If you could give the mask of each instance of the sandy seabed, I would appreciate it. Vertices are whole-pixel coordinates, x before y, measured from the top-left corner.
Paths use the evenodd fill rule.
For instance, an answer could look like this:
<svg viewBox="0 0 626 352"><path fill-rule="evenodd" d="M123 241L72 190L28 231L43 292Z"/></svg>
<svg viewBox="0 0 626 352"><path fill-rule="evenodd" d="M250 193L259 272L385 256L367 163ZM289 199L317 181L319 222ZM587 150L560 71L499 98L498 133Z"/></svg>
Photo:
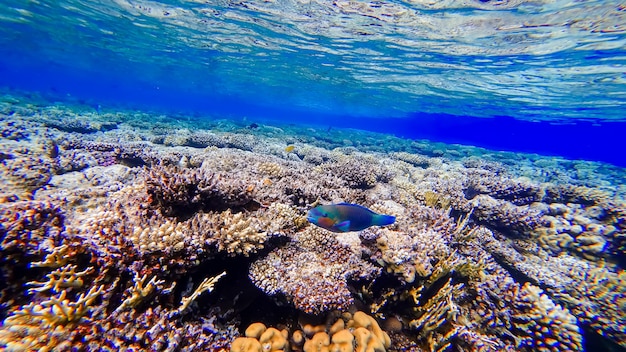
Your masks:
<svg viewBox="0 0 626 352"><path fill-rule="evenodd" d="M0 98L0 304L0 347L6 350L219 351L318 351L534 351L625 350L626 344L626 277L624 273L626 241L625 169L604 164L525 154L495 152L473 147L409 140L368 132L182 116L170 116L127 110L98 112L78 105L27 103L20 97L6 95ZM314 205L342 202L356 203L398 218L394 225L346 233L331 233L306 222L306 213Z"/></svg>

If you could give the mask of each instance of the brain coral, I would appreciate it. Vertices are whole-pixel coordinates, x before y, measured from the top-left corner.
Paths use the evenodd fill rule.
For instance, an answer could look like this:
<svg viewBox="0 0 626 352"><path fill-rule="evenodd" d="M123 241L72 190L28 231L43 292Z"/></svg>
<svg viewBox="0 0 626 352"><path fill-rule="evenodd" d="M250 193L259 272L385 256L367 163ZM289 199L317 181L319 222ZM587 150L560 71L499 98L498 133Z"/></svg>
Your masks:
<svg viewBox="0 0 626 352"><path fill-rule="evenodd" d="M353 314L336 312L328 315L326 324L314 326L306 323L301 324L302 330L295 330L289 337L289 331L285 330L280 331L272 327L267 328L263 323L253 323L245 331L245 337L239 337L232 342L230 352L278 352L291 350L309 352L335 351L340 352L384 352L391 347L391 342L388 334L381 329L376 319L361 311L357 311Z"/></svg>

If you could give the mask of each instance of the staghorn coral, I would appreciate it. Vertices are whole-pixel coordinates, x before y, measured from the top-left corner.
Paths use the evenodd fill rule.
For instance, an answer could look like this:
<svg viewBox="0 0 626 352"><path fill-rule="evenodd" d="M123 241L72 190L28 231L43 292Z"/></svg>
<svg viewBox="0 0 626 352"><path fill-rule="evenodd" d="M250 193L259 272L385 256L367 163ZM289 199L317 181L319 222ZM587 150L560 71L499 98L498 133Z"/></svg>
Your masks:
<svg viewBox="0 0 626 352"><path fill-rule="evenodd" d="M95 268L91 267L79 272L76 272L77 265L72 264L68 264L47 274L48 282L40 282L34 281L26 283L29 286L36 286L26 291L30 294L37 292L43 292L49 290L56 292L62 292L63 289L68 288L79 288L83 286L84 282L83 277L92 274Z"/></svg>
<svg viewBox="0 0 626 352"><path fill-rule="evenodd" d="M346 246L340 244L330 232L310 226L303 231L297 234L292 242L283 247L275 249L266 256L254 262L251 266L249 275L254 284L268 294L274 296L280 293L298 309L308 313L319 313L335 309L347 309L354 301L349 288L348 280L353 279L370 280L377 274L378 270L360 259L360 253L355 253Z"/></svg>
<svg viewBox="0 0 626 352"><path fill-rule="evenodd" d="M196 298L205 292L211 292L219 279L227 273L223 272L215 276L205 278L190 296L182 298L180 307L173 313L180 314L189 308L189 306L193 303Z"/></svg>
<svg viewBox="0 0 626 352"><path fill-rule="evenodd" d="M136 272L133 279L134 285L129 288L130 296L125 299L115 310L113 313L117 314L122 311L129 308L134 308L137 306L154 292L157 287L161 286L165 282L162 280L157 280L156 276L153 276L148 282L144 284L145 280L147 279L147 275L140 277Z"/></svg>
<svg viewBox="0 0 626 352"><path fill-rule="evenodd" d="M0 345L4 345L10 351L66 349L71 345L68 339L71 329L75 328L88 314L94 301L99 297L105 286L94 287L93 286L88 292L81 294L74 300L68 299L66 290L39 303L31 303L11 312L9 316L5 319L0 330Z"/></svg>

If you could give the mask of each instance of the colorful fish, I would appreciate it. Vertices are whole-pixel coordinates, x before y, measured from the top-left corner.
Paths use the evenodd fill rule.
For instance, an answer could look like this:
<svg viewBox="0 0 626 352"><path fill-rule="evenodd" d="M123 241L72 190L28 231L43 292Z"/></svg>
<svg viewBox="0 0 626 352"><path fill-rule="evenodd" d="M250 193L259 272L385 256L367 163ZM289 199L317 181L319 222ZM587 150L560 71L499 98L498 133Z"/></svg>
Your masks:
<svg viewBox="0 0 626 352"><path fill-rule="evenodd" d="M327 230L335 232L361 231L371 226L383 226L395 223L395 216L379 214L361 205L345 203L338 203L340 204L321 205L310 210L307 215L307 220L312 223Z"/></svg>

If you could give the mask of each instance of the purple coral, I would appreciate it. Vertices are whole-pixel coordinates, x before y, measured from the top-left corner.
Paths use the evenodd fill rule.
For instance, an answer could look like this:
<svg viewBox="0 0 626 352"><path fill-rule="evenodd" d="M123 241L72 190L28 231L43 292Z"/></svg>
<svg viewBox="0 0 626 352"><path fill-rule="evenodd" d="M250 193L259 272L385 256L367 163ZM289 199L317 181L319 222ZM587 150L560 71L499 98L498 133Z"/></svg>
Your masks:
<svg viewBox="0 0 626 352"><path fill-rule="evenodd" d="M347 310L354 300L350 291L349 280L371 280L379 274L381 270L362 260L359 253L354 252L346 246L340 244L330 232L310 226L297 235L295 241L275 250L252 264L249 275L255 285L270 295L282 294L285 298L299 310L307 313L316 314L336 309Z"/></svg>

